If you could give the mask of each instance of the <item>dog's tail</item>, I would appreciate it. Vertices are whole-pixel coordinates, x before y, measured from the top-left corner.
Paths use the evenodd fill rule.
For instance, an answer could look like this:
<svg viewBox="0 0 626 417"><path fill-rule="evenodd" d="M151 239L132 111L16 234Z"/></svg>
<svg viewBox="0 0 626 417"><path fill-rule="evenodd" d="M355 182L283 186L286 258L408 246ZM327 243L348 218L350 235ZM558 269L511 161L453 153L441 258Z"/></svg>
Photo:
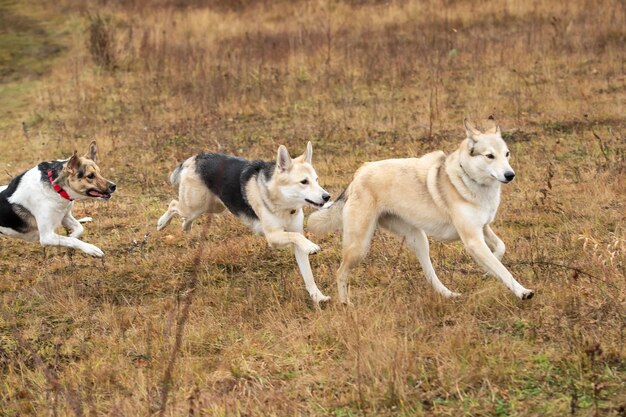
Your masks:
<svg viewBox="0 0 626 417"><path fill-rule="evenodd" d="M307 224L307 228L315 234L321 234L328 233L335 230L341 229L343 224L342 212L348 197L348 190L344 190L338 198L333 202L325 204L322 208L310 215Z"/></svg>
<svg viewBox="0 0 626 417"><path fill-rule="evenodd" d="M174 169L170 175L169 179L171 184L176 187L178 187L180 183L180 176L183 169L183 163L181 163Z"/></svg>

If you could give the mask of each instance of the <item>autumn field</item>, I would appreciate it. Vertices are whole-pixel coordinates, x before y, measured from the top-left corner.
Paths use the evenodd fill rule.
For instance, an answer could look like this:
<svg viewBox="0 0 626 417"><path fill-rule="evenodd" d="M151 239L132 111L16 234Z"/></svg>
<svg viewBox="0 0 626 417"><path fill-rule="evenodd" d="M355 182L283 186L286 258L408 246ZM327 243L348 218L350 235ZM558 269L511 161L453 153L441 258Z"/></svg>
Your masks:
<svg viewBox="0 0 626 417"><path fill-rule="evenodd" d="M76 202L75 217L93 216L82 239L105 251L104 261L77 252L0 238L0 416L626 416L626 1L361 0L186 0L80 1L0 0L0 185L39 162L85 152L92 138L98 142L102 172L119 186L110 202ZM450 301L437 296L402 240L377 232L369 257L351 274L352 308L338 304L334 275L341 259L341 236L307 236L323 249L310 259L319 288L334 298L319 311L310 301L290 250L273 249L229 214L203 218L184 234L178 219L159 233L155 223L175 193L167 178L178 162L203 149L258 159L273 159L280 143L299 156L310 139L321 185L337 197L362 163L385 158L417 156L440 148L451 153L464 137L463 117L482 120L492 113L499 119L517 177L504 191L494 229L508 246L503 262L520 282L537 292L533 300L519 301L496 279L485 275L459 243L432 243L430 256L442 282L464 296Z"/></svg>

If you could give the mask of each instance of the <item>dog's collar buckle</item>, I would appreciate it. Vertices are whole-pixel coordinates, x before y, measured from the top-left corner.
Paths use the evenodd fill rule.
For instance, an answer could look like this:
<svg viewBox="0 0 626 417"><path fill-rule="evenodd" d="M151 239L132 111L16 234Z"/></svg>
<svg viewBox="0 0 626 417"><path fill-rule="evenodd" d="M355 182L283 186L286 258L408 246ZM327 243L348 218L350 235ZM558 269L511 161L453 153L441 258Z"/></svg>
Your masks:
<svg viewBox="0 0 626 417"><path fill-rule="evenodd" d="M57 184L54 183L53 176L53 171L49 169L48 173L48 177L51 184L56 192L63 198L69 201L73 201L73 200L65 190Z"/></svg>

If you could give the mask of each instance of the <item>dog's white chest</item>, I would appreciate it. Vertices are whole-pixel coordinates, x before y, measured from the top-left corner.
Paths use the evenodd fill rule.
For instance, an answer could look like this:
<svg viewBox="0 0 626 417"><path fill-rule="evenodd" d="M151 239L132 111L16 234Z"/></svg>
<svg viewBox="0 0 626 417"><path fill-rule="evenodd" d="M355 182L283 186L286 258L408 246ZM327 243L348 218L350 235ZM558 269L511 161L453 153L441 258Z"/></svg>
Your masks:
<svg viewBox="0 0 626 417"><path fill-rule="evenodd" d="M483 196L476 202L478 204L471 209L472 213L468 213L470 218L474 218L478 225L483 226L491 223L495 219L500 201L500 193L499 190L496 192L490 193Z"/></svg>

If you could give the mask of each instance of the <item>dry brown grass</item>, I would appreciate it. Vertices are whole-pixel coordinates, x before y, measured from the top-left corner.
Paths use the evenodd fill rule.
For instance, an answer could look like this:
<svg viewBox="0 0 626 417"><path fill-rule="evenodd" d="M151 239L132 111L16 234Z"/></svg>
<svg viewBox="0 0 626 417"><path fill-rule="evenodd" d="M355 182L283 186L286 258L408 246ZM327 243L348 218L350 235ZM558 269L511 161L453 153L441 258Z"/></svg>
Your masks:
<svg viewBox="0 0 626 417"><path fill-rule="evenodd" d="M518 2L496 1L235 1L81 2L66 0L53 6L0 2L15 15L30 15L66 50L34 87L29 78L0 85L12 101L0 118L0 182L42 160L65 156L97 139L105 173L119 184L119 192L110 203L77 203L76 215L93 215L84 238L107 252L105 263L59 249L47 249L45 258L39 245L3 239L0 262L0 415L83 415L255 415L626 416L626 279L625 187L626 7L624 1ZM204 148L270 159L281 142L299 153L308 139L314 142L316 167L325 187L337 195L363 161L420 154L437 149L452 150L462 137L462 117L479 117L497 114L512 150L517 180L505 189L496 229L508 245L505 263L524 284L538 291L534 300L520 303L494 278L486 278L459 245L432 245L432 259L444 283L466 295L455 302L438 298L424 279L417 262L397 239L380 233L368 258L351 276L355 308L347 311L333 303L319 313L311 306L292 257L287 250L272 250L229 215L204 220L185 236L176 224L157 234L155 223L174 193L166 180L176 162ZM314 238L324 250L312 260L315 277L324 291L335 296L334 275L340 256L340 237ZM107 42L105 58L89 42L94 33ZM98 16L106 24L93 28Z"/></svg>

